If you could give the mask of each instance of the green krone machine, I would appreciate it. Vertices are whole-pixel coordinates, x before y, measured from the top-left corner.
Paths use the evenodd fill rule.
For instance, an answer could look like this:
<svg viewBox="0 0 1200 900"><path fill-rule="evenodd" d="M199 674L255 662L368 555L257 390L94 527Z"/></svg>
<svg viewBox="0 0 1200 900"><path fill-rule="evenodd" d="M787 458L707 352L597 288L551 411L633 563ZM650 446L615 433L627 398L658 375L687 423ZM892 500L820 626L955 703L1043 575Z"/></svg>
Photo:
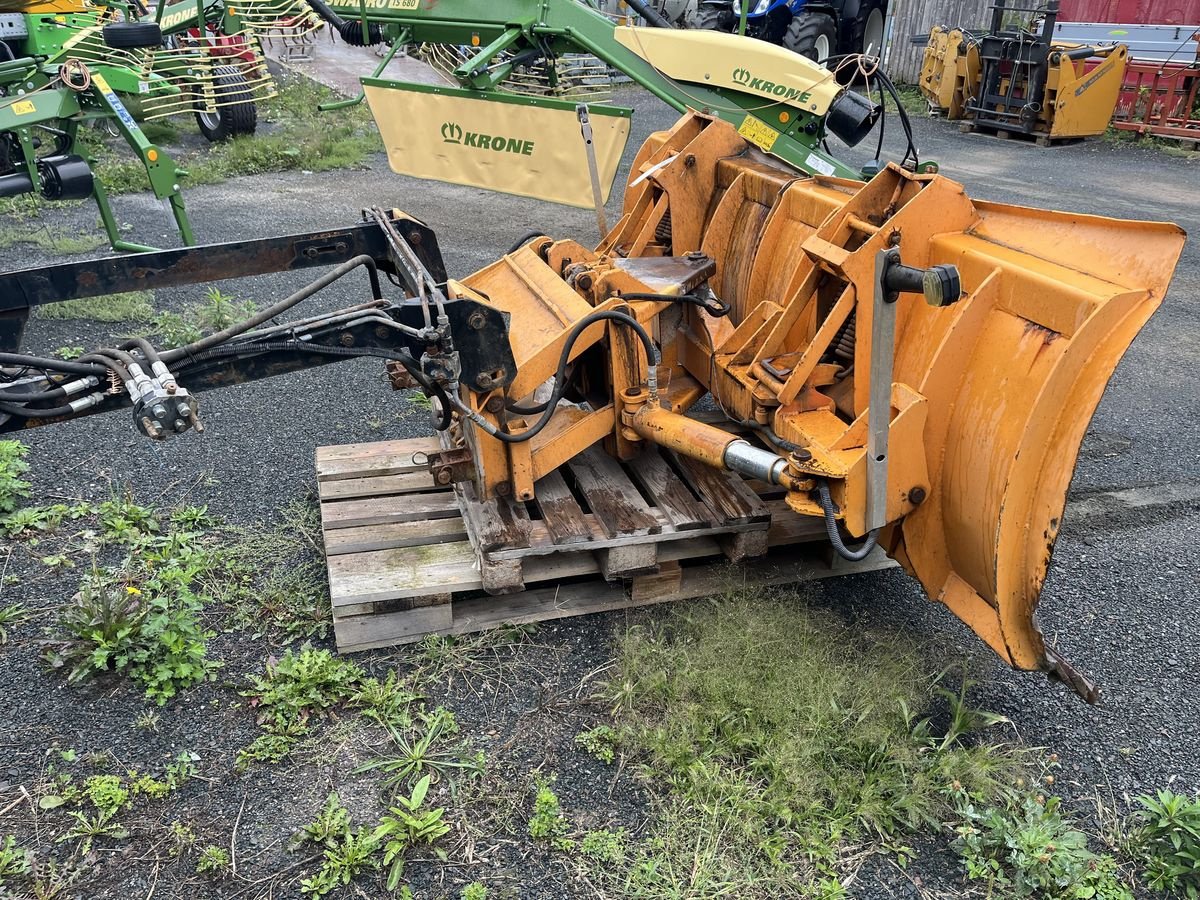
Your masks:
<svg viewBox="0 0 1200 900"><path fill-rule="evenodd" d="M80 126L101 121L121 135L145 168L150 188L158 199L168 201L184 245L195 241L181 192L181 171L167 153L148 139L137 123L177 115L194 115L204 136L213 142L254 132L257 122L257 102L276 94L257 39L262 30L288 28L298 34L324 26L303 0L253 0L237 6L188 0L150 10L137 0L100 6L81 0L52 0L30 3L0 0L0 198L36 192L51 201L95 199L111 247L134 252L154 249L122 239L104 187L92 172L92 160L78 139Z"/></svg>

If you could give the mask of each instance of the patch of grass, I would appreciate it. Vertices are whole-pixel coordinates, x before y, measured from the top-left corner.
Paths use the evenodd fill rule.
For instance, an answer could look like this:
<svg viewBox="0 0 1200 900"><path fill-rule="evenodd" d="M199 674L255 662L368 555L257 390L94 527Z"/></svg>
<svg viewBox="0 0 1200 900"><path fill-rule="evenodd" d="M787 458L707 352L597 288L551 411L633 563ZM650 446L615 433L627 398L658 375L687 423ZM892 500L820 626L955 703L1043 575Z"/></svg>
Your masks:
<svg viewBox="0 0 1200 900"><path fill-rule="evenodd" d="M410 787L423 776L438 778L453 771L459 771L476 774L484 768L481 756L465 757L457 741L452 740L458 731L458 724L452 712L444 707L439 707L430 712L420 712L414 736L410 730L390 725L388 730L392 745L376 758L355 768L355 774L378 770L384 774L382 784L394 795L406 786Z"/></svg>
<svg viewBox="0 0 1200 900"><path fill-rule="evenodd" d="M929 103L916 85L897 85L897 92L902 106L909 115L925 116L929 114ZM889 94L888 105L890 110L895 103Z"/></svg>
<svg viewBox="0 0 1200 900"><path fill-rule="evenodd" d="M226 294L215 287L209 287L206 292L204 301L190 305L181 312L163 311L153 317L152 326L147 333L158 336L162 345L168 348L179 347L197 340L205 333L223 329L236 322L246 319L257 311L257 306L251 301Z"/></svg>
<svg viewBox="0 0 1200 900"><path fill-rule="evenodd" d="M240 137L190 153L175 154L176 161L187 173L184 186L219 182L243 175L302 170L314 172L361 166L370 155L383 149L378 132L365 105L328 113L317 112L317 104L340 98L330 90L302 76L280 78L280 95L260 105L258 134ZM107 141L93 149L98 162L95 170L112 195L148 189L144 166L130 155L123 141Z"/></svg>
<svg viewBox="0 0 1200 900"><path fill-rule="evenodd" d="M34 308L34 316L41 319L56 320L87 320L112 323L123 322L141 323L151 321L155 314L153 303L154 295L152 291L145 290L44 304Z"/></svg>
<svg viewBox="0 0 1200 900"><path fill-rule="evenodd" d="M619 674L602 689L628 739L623 749L638 759L654 800L654 825L631 850L623 870L603 869L598 875L632 896L659 897L724 891L744 898L834 892L861 857L856 848L891 849L903 862L908 852L902 839L920 829L940 830L942 821L953 817L958 796L995 797L1014 782L1023 762L1015 751L964 740L963 729L994 720L951 709L951 728L943 732L919 714L933 703L935 677L919 649L893 633L878 639L808 607L800 595L734 596L677 610L658 625L634 628L619 642ZM953 708L956 693L937 698Z"/></svg>
<svg viewBox="0 0 1200 900"><path fill-rule="evenodd" d="M30 224L23 224L0 227L0 250L7 249L16 246L30 246L59 255L81 254L93 251L106 244L106 239L100 234L68 234L46 223Z"/></svg>

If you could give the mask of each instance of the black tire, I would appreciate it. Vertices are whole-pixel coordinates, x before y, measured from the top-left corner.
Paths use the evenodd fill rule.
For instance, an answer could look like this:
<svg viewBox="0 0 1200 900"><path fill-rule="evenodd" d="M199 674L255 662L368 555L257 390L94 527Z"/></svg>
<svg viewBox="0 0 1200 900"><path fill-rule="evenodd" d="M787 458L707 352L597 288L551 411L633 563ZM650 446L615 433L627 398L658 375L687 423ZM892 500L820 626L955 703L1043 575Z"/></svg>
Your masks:
<svg viewBox="0 0 1200 900"><path fill-rule="evenodd" d="M160 26L153 22L120 22L110 24L104 27L102 32L105 43L108 47L115 49L156 48L161 46L163 42L163 37Z"/></svg>
<svg viewBox="0 0 1200 900"><path fill-rule="evenodd" d="M882 53L882 41L886 26L886 3L874 3L864 2L860 8L858 15L853 23L852 53L865 53L868 49L868 25L873 33L870 36L871 50L872 56L879 57Z"/></svg>
<svg viewBox="0 0 1200 900"><path fill-rule="evenodd" d="M804 10L791 21L783 37L783 45L794 52L820 63L837 53L837 38L835 21L828 14Z"/></svg>
<svg viewBox="0 0 1200 900"><path fill-rule="evenodd" d="M729 24L731 13L728 4L701 3L698 7L694 20L695 24L691 27L702 30L710 30L726 32L730 31Z"/></svg>
<svg viewBox="0 0 1200 900"><path fill-rule="evenodd" d="M219 142L241 135L254 134L257 124L257 108L245 76L236 66L222 65L214 68L213 90L217 108L211 113L198 109L195 114L200 131L209 142Z"/></svg>

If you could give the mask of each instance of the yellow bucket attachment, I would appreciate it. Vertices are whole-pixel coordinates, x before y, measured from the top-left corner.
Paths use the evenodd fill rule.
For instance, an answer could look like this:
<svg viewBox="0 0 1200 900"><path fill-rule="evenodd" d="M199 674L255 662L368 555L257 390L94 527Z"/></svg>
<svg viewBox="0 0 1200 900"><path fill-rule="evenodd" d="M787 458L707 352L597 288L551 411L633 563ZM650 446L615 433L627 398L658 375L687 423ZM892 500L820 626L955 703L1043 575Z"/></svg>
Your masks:
<svg viewBox="0 0 1200 900"><path fill-rule="evenodd" d="M623 218L600 248L618 255L682 255L700 248L717 262L710 288L734 310L727 319L706 321L707 334L680 352L690 375L710 388L731 416L769 422L782 437L824 454L849 531L861 535L861 505L876 255L894 245L909 266L956 265L965 295L951 306L932 307L919 295L904 294L897 300L888 476L888 526L880 542L924 587L929 596L946 604L1004 659L1017 668L1056 672L1087 697L1093 691L1045 643L1034 616L1083 434L1117 362L1165 295L1186 235L1175 225L1042 210L970 200L959 184L939 175L919 176L890 167L867 184L802 175L746 145L727 124L691 115L669 132L652 135L633 163ZM788 502L802 513L808 500L800 492Z"/></svg>

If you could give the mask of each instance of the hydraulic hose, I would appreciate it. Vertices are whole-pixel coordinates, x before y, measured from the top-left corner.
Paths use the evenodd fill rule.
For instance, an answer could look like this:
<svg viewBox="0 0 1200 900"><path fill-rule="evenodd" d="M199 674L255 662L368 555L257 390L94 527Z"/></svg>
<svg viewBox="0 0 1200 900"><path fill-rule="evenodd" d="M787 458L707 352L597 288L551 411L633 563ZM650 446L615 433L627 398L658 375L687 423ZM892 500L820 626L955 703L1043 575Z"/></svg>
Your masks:
<svg viewBox="0 0 1200 900"><path fill-rule="evenodd" d="M512 246L506 251L506 255L514 253L530 241L538 237L545 236L543 231L539 230L533 230L524 234L512 244Z"/></svg>
<svg viewBox="0 0 1200 900"><path fill-rule="evenodd" d="M727 303L717 300L706 300L694 294L666 294L643 292L623 292L618 295L619 299L637 301L663 301L694 305L700 307L714 317L722 317L728 315L732 307Z"/></svg>
<svg viewBox="0 0 1200 900"><path fill-rule="evenodd" d="M277 316L328 286L356 268L364 265L369 271L373 296L379 298L381 291L375 260L370 255L362 254L349 260L275 304L244 320L180 348L164 352L161 356L162 363L169 365L183 359L193 357L197 354L223 343L252 329Z"/></svg>
<svg viewBox="0 0 1200 900"><path fill-rule="evenodd" d="M520 443L531 439L543 430L552 418L555 410L566 389L565 371L570 359L571 350L581 333L596 322L607 320L615 321L633 329L643 344L653 373L653 382L656 386L656 370L659 360L658 351L646 329L632 316L613 310L601 310L590 314L577 322L568 334L563 346L556 372L554 390L540 419L530 428L516 435L500 431L478 413L464 404L453 394L447 394L453 406L489 435L505 443Z"/></svg>
<svg viewBox="0 0 1200 900"><path fill-rule="evenodd" d="M67 361L22 354L5 352L0 354L0 365L8 365L35 368L74 374L104 376L106 372L105 365L82 363L78 360Z"/></svg>
<svg viewBox="0 0 1200 900"><path fill-rule="evenodd" d="M838 528L836 517L837 509L832 500L827 481L821 478L817 483L819 499L824 515L824 522L829 539L835 550L841 557L849 561L860 561L866 558L876 546L879 529L874 529L868 533L863 543L858 548L850 549L843 541Z"/></svg>
<svg viewBox="0 0 1200 900"><path fill-rule="evenodd" d="M353 46L374 46L382 42L383 35L381 26L375 23L369 23L365 41L363 35L363 25L361 21L347 21L335 12L322 0L309 0L309 4L317 14L334 28L345 42Z"/></svg>
<svg viewBox="0 0 1200 900"><path fill-rule="evenodd" d="M672 24L657 11L641 0L627 0L627 5L644 18L647 22L656 27L669 29L673 28Z"/></svg>

